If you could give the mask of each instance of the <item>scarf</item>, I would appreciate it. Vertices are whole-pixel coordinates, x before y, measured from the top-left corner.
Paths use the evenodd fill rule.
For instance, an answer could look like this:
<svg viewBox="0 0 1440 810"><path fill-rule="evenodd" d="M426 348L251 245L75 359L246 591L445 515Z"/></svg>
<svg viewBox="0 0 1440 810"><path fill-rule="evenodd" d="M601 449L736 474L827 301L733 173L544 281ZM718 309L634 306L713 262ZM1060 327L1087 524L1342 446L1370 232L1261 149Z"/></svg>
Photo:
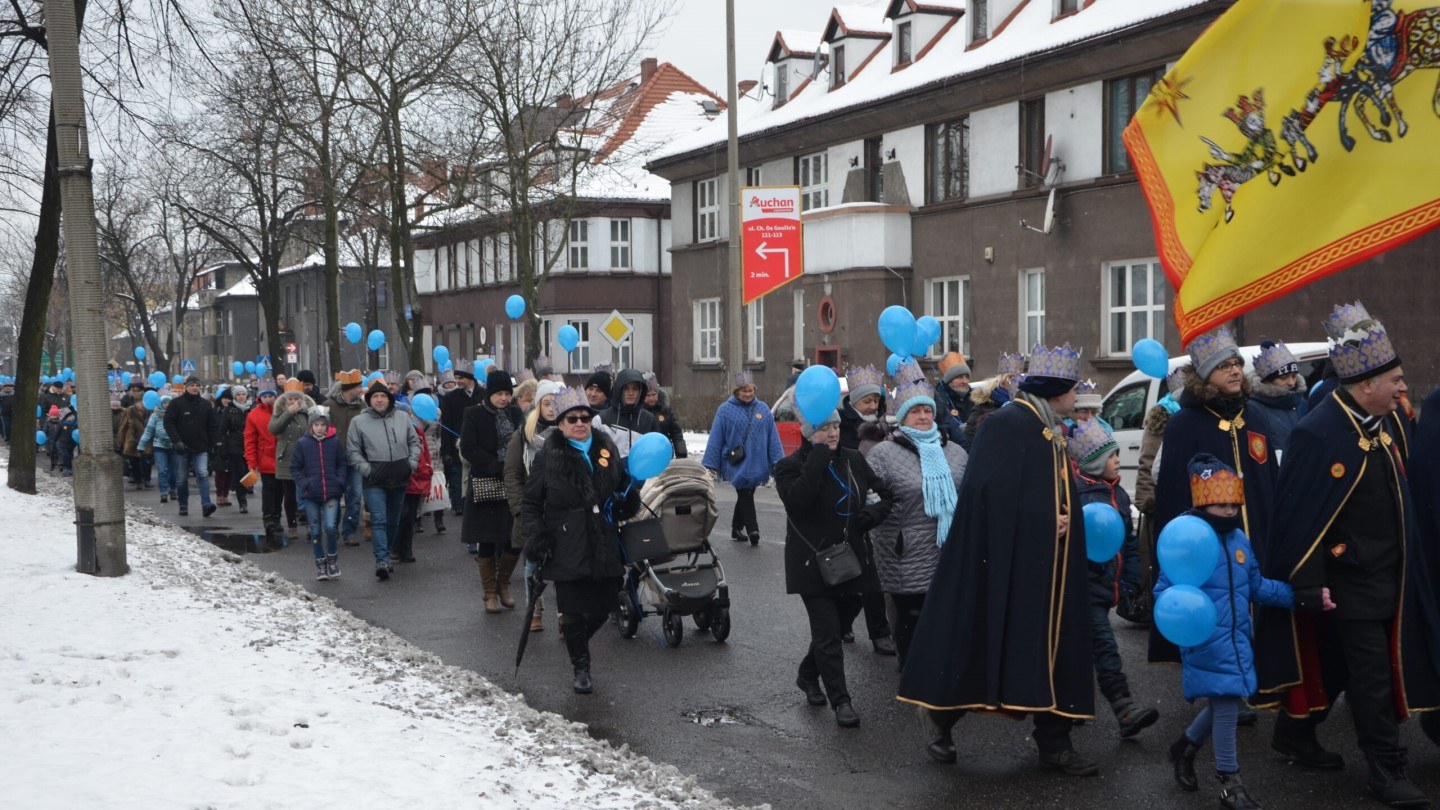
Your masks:
<svg viewBox="0 0 1440 810"><path fill-rule="evenodd" d="M589 452L594 440L594 435L593 433L582 442L566 437L566 441L574 448L580 452L582 458L590 469L593 471L593 463L589 457Z"/></svg>
<svg viewBox="0 0 1440 810"><path fill-rule="evenodd" d="M1049 428L1057 441L1063 436L1063 426L1060 419L1051 406L1047 399L1022 390L1017 397L1035 407L1046 427Z"/></svg>
<svg viewBox="0 0 1440 810"><path fill-rule="evenodd" d="M515 426L510 417L509 408L498 409L491 405L488 400L483 403L483 407L495 416L497 440L496 455L498 460L504 462L511 437L515 430Z"/></svg>
<svg viewBox="0 0 1440 810"><path fill-rule="evenodd" d="M1372 415L1360 408L1348 391L1342 389L1340 395L1341 403L1360 426L1366 436L1373 439L1379 435L1384 417Z"/></svg>
<svg viewBox="0 0 1440 810"><path fill-rule="evenodd" d="M937 520L937 546L943 547L949 531L958 498L958 492L943 451L938 428L934 427L927 431L920 431L903 425L898 429L914 444L920 456L925 514Z"/></svg>
<svg viewBox="0 0 1440 810"><path fill-rule="evenodd" d="M1228 518L1210 514L1203 508L1193 508L1190 513L1202 519L1214 529L1218 535L1222 537L1232 531L1242 528L1242 522L1243 512L1238 513L1234 516Z"/></svg>

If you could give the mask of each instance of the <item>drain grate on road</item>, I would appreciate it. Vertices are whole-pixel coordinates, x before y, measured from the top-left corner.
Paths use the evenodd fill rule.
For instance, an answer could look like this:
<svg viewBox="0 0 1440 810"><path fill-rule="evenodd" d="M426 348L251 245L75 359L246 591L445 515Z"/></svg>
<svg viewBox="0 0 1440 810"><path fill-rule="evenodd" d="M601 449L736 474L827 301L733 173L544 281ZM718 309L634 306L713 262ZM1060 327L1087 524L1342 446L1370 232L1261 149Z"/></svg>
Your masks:
<svg viewBox="0 0 1440 810"><path fill-rule="evenodd" d="M749 721L743 713L736 709L725 707L713 708L682 712L681 716L693 723L708 728L725 725L748 725Z"/></svg>

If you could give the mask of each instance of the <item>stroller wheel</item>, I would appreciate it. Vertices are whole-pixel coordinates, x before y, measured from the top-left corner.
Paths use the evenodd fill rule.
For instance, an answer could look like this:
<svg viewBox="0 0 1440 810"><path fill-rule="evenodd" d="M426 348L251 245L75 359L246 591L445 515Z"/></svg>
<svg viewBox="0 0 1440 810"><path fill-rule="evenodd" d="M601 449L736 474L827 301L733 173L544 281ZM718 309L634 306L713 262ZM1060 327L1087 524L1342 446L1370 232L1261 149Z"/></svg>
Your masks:
<svg viewBox="0 0 1440 810"><path fill-rule="evenodd" d="M696 628L702 631L708 630L711 625L711 614L714 607L708 606L707 607L695 613L692 617Z"/></svg>
<svg viewBox="0 0 1440 810"><path fill-rule="evenodd" d="M663 620L663 636L667 645L671 647L679 647L683 639L684 629L683 616L678 613L667 613Z"/></svg>
<svg viewBox="0 0 1440 810"><path fill-rule="evenodd" d="M640 619L627 591L618 591L616 616L618 617L618 624L622 637L628 639L636 636Z"/></svg>
<svg viewBox="0 0 1440 810"><path fill-rule="evenodd" d="M716 606L711 608L711 613L709 631L716 642L725 642L730 633L731 623L728 608Z"/></svg>

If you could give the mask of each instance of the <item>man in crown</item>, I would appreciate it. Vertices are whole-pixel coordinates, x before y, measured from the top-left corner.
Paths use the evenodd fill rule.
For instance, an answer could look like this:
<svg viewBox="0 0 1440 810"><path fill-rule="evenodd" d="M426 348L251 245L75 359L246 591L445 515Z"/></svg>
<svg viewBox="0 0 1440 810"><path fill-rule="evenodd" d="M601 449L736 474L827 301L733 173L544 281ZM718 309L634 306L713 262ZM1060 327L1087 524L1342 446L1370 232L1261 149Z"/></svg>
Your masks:
<svg viewBox="0 0 1440 810"><path fill-rule="evenodd" d="M1305 401L1306 389L1305 378L1299 374L1299 361L1283 342L1262 340L1260 354L1256 357L1252 371L1247 375L1252 390L1251 407L1265 411L1272 426L1272 445L1278 456L1286 450L1290 433L1308 409Z"/></svg>
<svg viewBox="0 0 1440 810"><path fill-rule="evenodd" d="M1272 535L1265 548L1256 548L1265 576L1288 581L1295 591L1295 614L1262 610L1257 621L1257 673L1262 697L1281 709L1272 746L1292 760L1314 768L1343 768L1342 757L1321 747L1315 732L1338 692L1345 691L1360 748L1367 758L1369 792L1383 802L1396 807L1427 806L1428 799L1406 776L1407 753L1399 738L1398 723L1413 713L1440 710L1440 609L1436 602L1435 548L1422 542L1408 480L1410 423L1397 412L1406 388L1401 362L1385 329L1358 303L1337 307L1325 324L1339 387L1295 426L1280 477Z"/></svg>
<svg viewBox="0 0 1440 810"><path fill-rule="evenodd" d="M976 433L953 519L910 647L898 699L926 708L933 725L928 751L936 760L953 761L952 726L967 711L1032 716L1041 764L1075 776L1096 775L1098 766L1075 751L1069 735L1074 720L1094 717L1094 694L1084 529L1077 487L1067 457L1062 421L1073 410L1081 354L1067 345L1050 350L1038 344L1031 352L1028 371L1010 405L993 412Z"/></svg>

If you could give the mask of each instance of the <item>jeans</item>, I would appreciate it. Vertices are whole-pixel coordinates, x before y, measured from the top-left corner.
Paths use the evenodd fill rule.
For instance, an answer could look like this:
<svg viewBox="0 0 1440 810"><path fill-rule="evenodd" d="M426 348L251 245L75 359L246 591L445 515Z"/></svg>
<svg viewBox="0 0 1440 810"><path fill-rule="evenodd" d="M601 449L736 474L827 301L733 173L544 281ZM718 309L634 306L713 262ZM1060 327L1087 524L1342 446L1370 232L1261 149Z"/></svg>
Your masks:
<svg viewBox="0 0 1440 810"><path fill-rule="evenodd" d="M1112 703L1119 699L1130 697L1128 681L1122 669L1122 661L1115 638L1110 620L1110 607L1091 603L1088 607L1090 618L1093 661L1099 687L1105 698Z"/></svg>
<svg viewBox="0 0 1440 810"><path fill-rule="evenodd" d="M188 506L189 489L187 472L193 470L199 490L202 506L211 505L208 465L208 453L200 452L199 453L175 454L176 463L174 473L179 504L182 509Z"/></svg>
<svg viewBox="0 0 1440 810"><path fill-rule="evenodd" d="M736 487L737 500L732 520L732 531L736 530L745 531L758 534L758 522L754 502L754 488L741 489Z"/></svg>
<svg viewBox="0 0 1440 810"><path fill-rule="evenodd" d="M318 560L328 555L333 556L337 554L338 535L339 501L335 499L323 501L307 500L302 501L307 515L310 540L314 558ZM323 527L323 541L322 545L322 525Z"/></svg>
<svg viewBox="0 0 1440 810"><path fill-rule="evenodd" d="M458 457L451 459L446 459L443 463L443 471L450 497L452 510L457 514L463 513L464 499L462 481L462 465Z"/></svg>
<svg viewBox="0 0 1440 810"><path fill-rule="evenodd" d="M152 452L155 466L158 470L158 485L162 494L168 494L174 490L171 472L174 455L172 450L158 447L154 447Z"/></svg>
<svg viewBox="0 0 1440 810"><path fill-rule="evenodd" d="M390 538L397 537L405 496L405 487L390 489L372 487L362 489L367 509L370 514L373 553L377 567L387 565L390 560Z"/></svg>
<svg viewBox="0 0 1440 810"><path fill-rule="evenodd" d="M809 620L811 638L808 651L799 665L799 678L810 682L821 681L832 707L851 703L846 683L841 635L863 608L860 595L820 596L801 595Z"/></svg>
<svg viewBox="0 0 1440 810"><path fill-rule="evenodd" d="M359 530L362 500L362 476L358 469L352 467L348 472L344 496L344 507L341 528L341 535L347 539L354 536Z"/></svg>
<svg viewBox="0 0 1440 810"><path fill-rule="evenodd" d="M1207 737L1213 737L1213 750L1217 771L1224 773L1237 773L1239 769L1236 741L1236 722L1241 698L1233 696L1209 697L1207 707L1194 719L1184 735L1198 745L1203 744Z"/></svg>

